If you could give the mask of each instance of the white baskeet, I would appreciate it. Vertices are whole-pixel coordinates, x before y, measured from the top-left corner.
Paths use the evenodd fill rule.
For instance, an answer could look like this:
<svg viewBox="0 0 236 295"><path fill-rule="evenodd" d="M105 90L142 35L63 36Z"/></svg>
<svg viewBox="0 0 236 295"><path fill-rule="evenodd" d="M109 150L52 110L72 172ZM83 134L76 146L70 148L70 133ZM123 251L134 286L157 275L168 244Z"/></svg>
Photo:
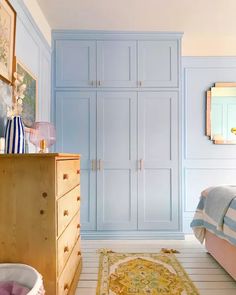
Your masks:
<svg viewBox="0 0 236 295"><path fill-rule="evenodd" d="M12 281L17 283L28 288L30 290L27 295L43 295L45 294L42 277L35 269L27 265L21 264L15 264L11 263L9 264L0 264L0 282Z"/></svg>

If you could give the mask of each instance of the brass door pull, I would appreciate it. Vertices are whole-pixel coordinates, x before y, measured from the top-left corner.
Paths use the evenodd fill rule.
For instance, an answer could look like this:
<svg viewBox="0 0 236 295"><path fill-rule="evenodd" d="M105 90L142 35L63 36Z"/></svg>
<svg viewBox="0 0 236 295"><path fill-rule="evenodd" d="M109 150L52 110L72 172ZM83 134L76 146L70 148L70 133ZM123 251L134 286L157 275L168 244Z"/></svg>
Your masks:
<svg viewBox="0 0 236 295"><path fill-rule="evenodd" d="M96 160L92 160L91 162L92 166L92 171L96 171Z"/></svg>
<svg viewBox="0 0 236 295"><path fill-rule="evenodd" d="M103 163L101 159L99 159L98 164L98 169L100 172L103 168Z"/></svg>
<svg viewBox="0 0 236 295"><path fill-rule="evenodd" d="M139 161L139 169L141 172L144 168L144 161L145 160L141 159Z"/></svg>

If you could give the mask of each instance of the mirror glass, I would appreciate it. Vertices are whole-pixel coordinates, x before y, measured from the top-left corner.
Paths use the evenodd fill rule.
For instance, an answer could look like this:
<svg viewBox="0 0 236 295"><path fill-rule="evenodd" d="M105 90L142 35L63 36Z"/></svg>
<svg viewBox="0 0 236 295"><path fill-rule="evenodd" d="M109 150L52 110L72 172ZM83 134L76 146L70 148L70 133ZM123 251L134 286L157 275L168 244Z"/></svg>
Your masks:
<svg viewBox="0 0 236 295"><path fill-rule="evenodd" d="M214 87L212 87L210 91L207 92L207 127L207 134L210 138L215 144L236 144L236 83L216 83Z"/></svg>

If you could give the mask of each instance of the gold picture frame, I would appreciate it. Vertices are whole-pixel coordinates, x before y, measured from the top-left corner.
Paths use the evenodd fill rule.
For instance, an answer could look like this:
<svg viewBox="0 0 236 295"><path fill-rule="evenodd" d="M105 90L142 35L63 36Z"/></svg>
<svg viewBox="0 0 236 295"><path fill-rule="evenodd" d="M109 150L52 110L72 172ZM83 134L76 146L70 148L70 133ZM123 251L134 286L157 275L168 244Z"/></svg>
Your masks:
<svg viewBox="0 0 236 295"><path fill-rule="evenodd" d="M213 85L210 90L206 91L206 121L205 119L206 125L205 134L214 144L229 145L236 144L236 140L228 140L223 138L215 137L212 133L212 98L215 97L232 97L236 98L235 94L236 92L236 82L218 82ZM232 128L231 131L232 133L236 134L236 127L234 133L234 128Z"/></svg>
<svg viewBox="0 0 236 295"><path fill-rule="evenodd" d="M29 131L31 127L32 129L33 123L37 120L38 112L38 83L37 78L22 62L17 59L16 58L15 65L15 71L19 74L23 76L23 83L26 84L26 89L24 93L24 96L22 110L22 118L26 131Z"/></svg>
<svg viewBox="0 0 236 295"><path fill-rule="evenodd" d="M0 0L0 79L9 84L12 84L14 68L15 43L16 27L16 12L8 0Z"/></svg>

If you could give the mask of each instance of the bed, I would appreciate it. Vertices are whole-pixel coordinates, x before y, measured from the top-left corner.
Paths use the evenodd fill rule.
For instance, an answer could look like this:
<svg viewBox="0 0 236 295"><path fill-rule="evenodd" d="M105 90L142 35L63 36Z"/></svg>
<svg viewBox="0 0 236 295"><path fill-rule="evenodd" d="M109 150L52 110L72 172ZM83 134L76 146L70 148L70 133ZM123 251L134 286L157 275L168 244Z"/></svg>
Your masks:
<svg viewBox="0 0 236 295"><path fill-rule="evenodd" d="M228 186L220 186L208 188L202 192L191 226L196 237L202 244L205 240L206 249L236 281L236 186Z"/></svg>

